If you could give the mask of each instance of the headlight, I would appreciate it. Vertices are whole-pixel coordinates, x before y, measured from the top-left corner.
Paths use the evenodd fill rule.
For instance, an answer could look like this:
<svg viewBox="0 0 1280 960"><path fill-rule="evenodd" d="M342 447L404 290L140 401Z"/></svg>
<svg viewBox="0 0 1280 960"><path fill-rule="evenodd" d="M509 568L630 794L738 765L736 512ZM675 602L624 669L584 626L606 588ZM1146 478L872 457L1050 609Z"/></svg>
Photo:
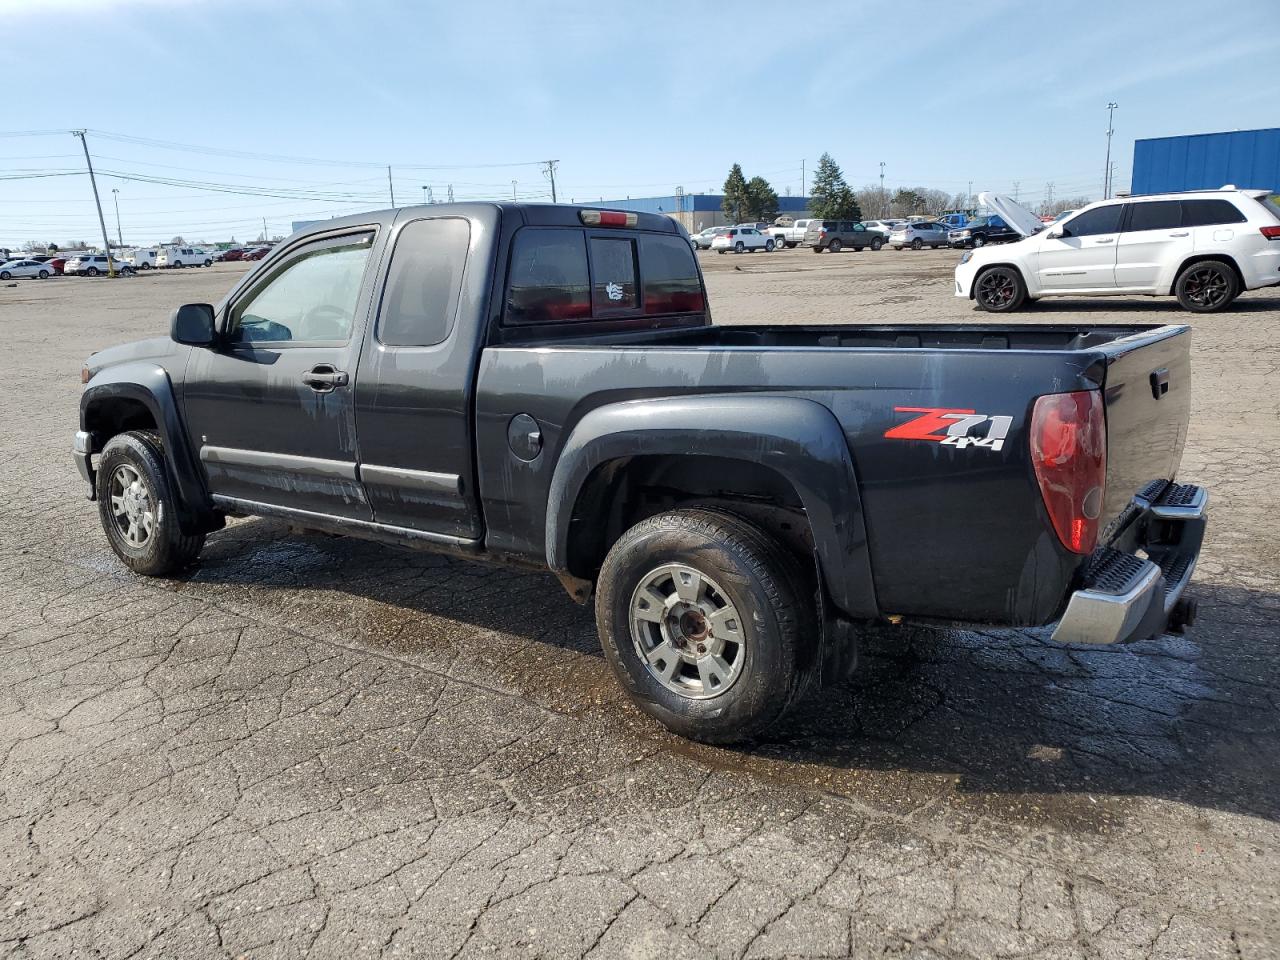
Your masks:
<svg viewBox="0 0 1280 960"><path fill-rule="evenodd" d="M963 238L967 238L971 236L971 230L963 230L959 232L959 236Z"/></svg>
<svg viewBox="0 0 1280 960"><path fill-rule="evenodd" d="M972 259L973 255L973 251L965 251L962 256L960 263L964 264L968 262Z"/></svg>

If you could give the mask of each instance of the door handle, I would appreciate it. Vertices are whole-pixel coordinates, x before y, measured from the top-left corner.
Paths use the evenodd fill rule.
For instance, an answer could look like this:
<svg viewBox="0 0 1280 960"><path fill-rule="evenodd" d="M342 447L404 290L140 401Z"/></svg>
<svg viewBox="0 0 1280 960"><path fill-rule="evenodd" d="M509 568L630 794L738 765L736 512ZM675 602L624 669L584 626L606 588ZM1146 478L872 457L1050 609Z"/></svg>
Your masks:
<svg viewBox="0 0 1280 960"><path fill-rule="evenodd" d="M1113 236L1112 238L1100 239L1094 241L1095 244L1106 244L1113 243L1115 238Z"/></svg>
<svg viewBox="0 0 1280 960"><path fill-rule="evenodd" d="M318 392L331 392L335 387L348 385L349 379L348 372L335 370L331 364L321 364L304 373L301 378L302 382Z"/></svg>
<svg viewBox="0 0 1280 960"><path fill-rule="evenodd" d="M1180 232L1173 232L1168 235L1171 237L1184 237L1189 235L1189 231L1182 231Z"/></svg>

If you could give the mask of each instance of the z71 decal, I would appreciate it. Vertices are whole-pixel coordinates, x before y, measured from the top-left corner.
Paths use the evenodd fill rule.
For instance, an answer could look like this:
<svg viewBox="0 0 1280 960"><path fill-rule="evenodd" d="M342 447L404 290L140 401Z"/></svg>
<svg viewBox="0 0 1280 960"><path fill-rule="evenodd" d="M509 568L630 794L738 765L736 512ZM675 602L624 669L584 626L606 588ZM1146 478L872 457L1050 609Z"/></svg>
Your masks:
<svg viewBox="0 0 1280 960"><path fill-rule="evenodd" d="M977 414L973 409L943 408L894 407L896 413L913 413L921 414L885 432L885 438L892 439L932 441L961 448L978 447L996 451L1001 450L1012 423L1012 416ZM985 437L969 436L971 429L988 421Z"/></svg>

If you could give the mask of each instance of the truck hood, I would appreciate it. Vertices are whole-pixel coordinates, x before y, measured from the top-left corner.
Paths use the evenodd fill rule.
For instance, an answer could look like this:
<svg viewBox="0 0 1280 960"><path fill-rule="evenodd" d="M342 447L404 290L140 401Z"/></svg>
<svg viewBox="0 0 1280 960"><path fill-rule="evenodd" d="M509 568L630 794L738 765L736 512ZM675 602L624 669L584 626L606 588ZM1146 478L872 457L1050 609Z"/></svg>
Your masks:
<svg viewBox="0 0 1280 960"><path fill-rule="evenodd" d="M1009 197L991 192L981 192L979 196L979 204L993 211L1011 227L1027 238L1045 227L1038 216Z"/></svg>
<svg viewBox="0 0 1280 960"><path fill-rule="evenodd" d="M160 362L177 354L179 350L189 349L178 344L168 337L154 337L130 342L106 348L91 355L85 362L91 375L106 367L137 360L152 360Z"/></svg>

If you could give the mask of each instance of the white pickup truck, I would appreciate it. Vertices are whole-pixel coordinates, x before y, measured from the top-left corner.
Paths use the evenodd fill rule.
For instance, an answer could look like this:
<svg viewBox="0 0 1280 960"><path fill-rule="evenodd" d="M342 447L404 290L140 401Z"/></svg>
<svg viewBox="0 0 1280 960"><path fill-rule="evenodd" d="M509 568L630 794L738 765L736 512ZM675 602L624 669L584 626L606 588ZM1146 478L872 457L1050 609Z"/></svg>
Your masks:
<svg viewBox="0 0 1280 960"><path fill-rule="evenodd" d="M789 248L793 248L803 242L806 229L811 220L808 219L795 220L790 226L775 225L768 228L765 232L775 240L775 248L779 248L784 245Z"/></svg>

